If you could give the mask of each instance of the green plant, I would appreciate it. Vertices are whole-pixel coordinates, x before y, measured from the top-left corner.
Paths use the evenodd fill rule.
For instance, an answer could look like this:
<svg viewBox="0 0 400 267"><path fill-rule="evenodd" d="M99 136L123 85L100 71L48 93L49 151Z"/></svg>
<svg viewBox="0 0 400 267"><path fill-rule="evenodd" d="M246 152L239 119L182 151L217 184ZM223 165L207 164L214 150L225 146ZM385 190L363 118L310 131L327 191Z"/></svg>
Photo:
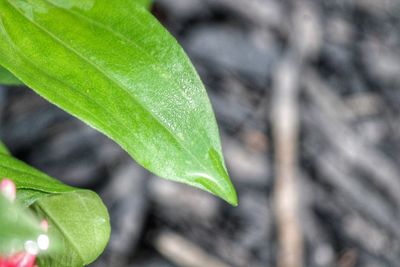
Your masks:
<svg viewBox="0 0 400 267"><path fill-rule="evenodd" d="M233 205L237 205L236 193L228 175L223 159L218 129L210 103L203 85L194 68L180 46L175 40L146 9L150 4L148 0L0 0L0 66L0 83L12 85L23 83L43 97L106 135L117 143L133 157L142 166L161 177L188 184L215 194ZM107 211L98 196L93 192L67 186L39 172L14 158L1 145L0 156L0 177L8 177L16 183L19 202L34 211L37 216L48 218L50 225L49 234L57 240L57 247L39 258L39 266L83 266L93 261L103 251L109 236L109 225Z"/></svg>

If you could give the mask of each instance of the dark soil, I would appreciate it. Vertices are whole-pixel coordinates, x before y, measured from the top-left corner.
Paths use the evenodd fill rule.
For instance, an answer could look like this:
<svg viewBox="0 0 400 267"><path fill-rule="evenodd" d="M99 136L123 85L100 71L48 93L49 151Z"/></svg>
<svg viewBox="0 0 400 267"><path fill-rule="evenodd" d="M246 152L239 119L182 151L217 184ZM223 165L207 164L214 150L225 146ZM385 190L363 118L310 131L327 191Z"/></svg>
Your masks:
<svg viewBox="0 0 400 267"><path fill-rule="evenodd" d="M115 144L99 133L48 103L26 88L2 88L0 94L1 136L14 155L66 183L95 190L100 194L109 208L113 227L112 237L106 252L91 266L170 267L190 266L178 256L185 255L200 262L196 266L216 267L216 261L235 267L275 266L279 255L279 235L274 202L275 182L273 120L274 95L277 91L276 72L286 59L298 74L298 119L299 127L297 189L300 198L297 204L304 250L304 267L400 266L400 12L400 1L393 0L157 0L152 11L185 48L205 83L220 126L226 160L241 203L236 209L206 193L155 177L137 165ZM296 27L301 13L300 22L311 26L308 35L299 34ZM205 258L214 258L214 263L204 264ZM293 55L302 55L300 62ZM177 250L177 256L167 249ZM307 44L302 53L301 43Z"/></svg>

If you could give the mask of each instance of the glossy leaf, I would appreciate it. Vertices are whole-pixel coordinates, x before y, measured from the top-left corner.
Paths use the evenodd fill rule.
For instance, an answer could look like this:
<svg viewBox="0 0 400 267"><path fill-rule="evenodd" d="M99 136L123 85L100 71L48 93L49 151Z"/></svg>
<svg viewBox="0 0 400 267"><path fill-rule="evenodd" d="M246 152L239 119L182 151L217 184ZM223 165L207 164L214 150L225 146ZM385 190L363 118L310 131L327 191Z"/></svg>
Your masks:
<svg viewBox="0 0 400 267"><path fill-rule="evenodd" d="M211 192L223 198L233 205L237 204L236 194L227 173L222 154L218 130L213 112L204 87L195 70L184 52L173 38L150 13L135 1L115 0L0 0L0 63L12 72L31 88L47 99L105 134L118 143L143 166L159 176L188 184Z"/></svg>
<svg viewBox="0 0 400 267"><path fill-rule="evenodd" d="M15 77L14 75L4 68L0 66L0 85L20 85L22 84L20 80Z"/></svg>
<svg viewBox="0 0 400 267"><path fill-rule="evenodd" d="M18 160L6 154L0 154L0 177L6 177L14 181L17 187L17 198L19 202L26 206L30 206L40 215L49 220L49 236L58 241L56 245L50 248L49 253L45 256L39 257L40 267L75 267L87 265L96 259L103 250L106 245L109 238L110 230L109 220L107 210L98 196L91 191L78 189L65 185Z"/></svg>

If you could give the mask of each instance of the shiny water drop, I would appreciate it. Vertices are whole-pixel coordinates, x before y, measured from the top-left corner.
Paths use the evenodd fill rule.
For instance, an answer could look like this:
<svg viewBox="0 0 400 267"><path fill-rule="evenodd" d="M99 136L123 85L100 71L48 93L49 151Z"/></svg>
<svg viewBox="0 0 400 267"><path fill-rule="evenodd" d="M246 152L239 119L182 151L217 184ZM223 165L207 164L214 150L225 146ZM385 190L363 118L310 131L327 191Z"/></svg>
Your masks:
<svg viewBox="0 0 400 267"><path fill-rule="evenodd" d="M40 250L44 250L43 251L48 249L50 244L50 241L48 236L44 234L41 234L37 239L37 244Z"/></svg>

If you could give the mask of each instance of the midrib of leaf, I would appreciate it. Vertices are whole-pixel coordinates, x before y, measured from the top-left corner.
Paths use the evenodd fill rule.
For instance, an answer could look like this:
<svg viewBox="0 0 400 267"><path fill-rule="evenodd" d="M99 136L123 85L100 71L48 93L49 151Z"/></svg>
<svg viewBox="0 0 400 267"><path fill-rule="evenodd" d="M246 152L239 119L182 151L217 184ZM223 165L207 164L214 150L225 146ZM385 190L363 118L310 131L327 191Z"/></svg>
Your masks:
<svg viewBox="0 0 400 267"><path fill-rule="evenodd" d="M169 128L165 125L151 112L140 102L136 98L135 96L130 93L128 89L117 81L111 76L109 75L101 68L71 47L64 42L52 33L47 30L37 23L31 20L12 3L8 0L6 0L9 5L13 7L13 9L17 11L22 17L31 23L40 30L47 34L54 40L79 57L90 65L98 71L107 79L113 83L118 87L122 89L132 97L135 102L143 108L143 110L147 111L156 122L168 133L177 144L185 150L187 154L191 156L195 161L201 167L203 171L206 171L207 169L197 158L193 153L184 146L177 137L173 134ZM218 184L218 181L212 180L215 182ZM208 179L211 177L207 177Z"/></svg>
<svg viewBox="0 0 400 267"><path fill-rule="evenodd" d="M136 43L131 39L128 38L121 33L109 27L108 26L80 13L74 11L70 9L66 9L58 7L48 0L42 0L57 9L83 19L90 23L111 33L111 34L132 45L139 49L145 57L154 63L158 62L150 55L149 55L148 51ZM163 71L159 66L159 64L149 64L149 67L159 74L164 80L168 82L172 81L173 85L179 89L181 88L178 83L174 80L172 75L168 71L168 73L163 72ZM182 90L180 90L181 94L186 100L190 101L190 97ZM145 28L146 26L139 20L134 16L130 18L132 18L140 25ZM131 93L127 90L130 95Z"/></svg>

